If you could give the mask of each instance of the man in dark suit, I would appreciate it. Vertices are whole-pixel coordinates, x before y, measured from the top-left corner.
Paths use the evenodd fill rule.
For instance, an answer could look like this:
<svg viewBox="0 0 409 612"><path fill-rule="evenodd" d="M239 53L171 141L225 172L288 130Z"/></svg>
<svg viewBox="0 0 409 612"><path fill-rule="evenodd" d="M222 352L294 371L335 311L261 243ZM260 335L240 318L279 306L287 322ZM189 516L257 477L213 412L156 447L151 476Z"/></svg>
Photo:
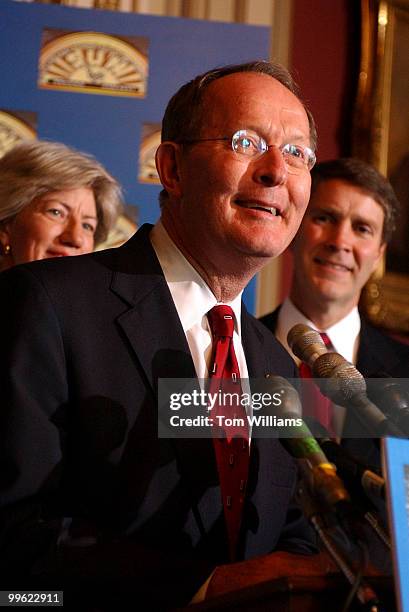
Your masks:
<svg viewBox="0 0 409 612"><path fill-rule="evenodd" d="M303 221L292 245L294 260L294 274L289 298L275 311L260 319L276 336L291 354L287 341L287 333L295 323L304 323L328 335L334 350L356 365L365 377L379 377L388 374L395 377L407 377L409 370L409 346L399 343L375 328L362 318L358 310L358 305L362 288L378 265L394 230L397 217L398 203L390 183L376 169L362 161L350 157L317 163L312 172L312 185L310 201ZM344 423L344 436L361 434L362 430L349 413ZM365 453L370 453L371 445L351 440L350 444L365 459ZM336 420L345 420L339 409L333 412Z"/></svg>
<svg viewBox="0 0 409 612"><path fill-rule="evenodd" d="M157 153L157 167L164 189L161 194L161 219L154 227L144 226L124 247L83 257L26 264L4 273L0 278L2 407L1 414L1 588L65 588L67 594L98 609L132 607L145 598L161 609L186 602L217 565L230 560L217 467L211 439L167 438L158 437L158 381L162 378L207 378L212 341L207 314L218 302L232 307L234 323L233 340L242 377L262 377L271 372L285 376L294 376L294 363L268 330L246 312L240 294L249 280L268 260L282 252L295 235L308 201L315 134L313 120L301 101L287 71L265 61L210 71L182 87L169 103L163 120L162 141ZM311 535L292 499L296 472L294 462L275 439L250 439L249 469L236 560L279 550L304 553L312 552Z"/></svg>

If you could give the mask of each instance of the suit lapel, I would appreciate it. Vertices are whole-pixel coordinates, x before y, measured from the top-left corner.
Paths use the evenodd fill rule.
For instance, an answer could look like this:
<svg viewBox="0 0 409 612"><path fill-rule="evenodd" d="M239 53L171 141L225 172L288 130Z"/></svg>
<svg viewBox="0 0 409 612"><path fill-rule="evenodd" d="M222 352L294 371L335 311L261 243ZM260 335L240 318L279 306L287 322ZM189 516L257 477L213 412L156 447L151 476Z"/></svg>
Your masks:
<svg viewBox="0 0 409 612"><path fill-rule="evenodd" d="M358 355L357 362L357 368L368 378L382 376L382 372L386 372L393 371L394 367L398 365L400 357L392 346L382 334L362 320Z"/></svg>
<svg viewBox="0 0 409 612"><path fill-rule="evenodd" d="M279 305L274 311L269 313L265 315L259 319L274 335L277 327L279 313L280 311L281 305Z"/></svg>
<svg viewBox="0 0 409 612"><path fill-rule="evenodd" d="M241 317L242 335L242 340L249 374L249 378L265 377L266 371L264 356L264 341L263 337L252 323L252 321L243 303L242 304L242 313Z"/></svg>
<svg viewBox="0 0 409 612"><path fill-rule="evenodd" d="M185 335L180 320L158 261L149 240L150 226L144 226L122 249L112 276L111 290L128 303L130 308L118 316L117 323L130 345L152 388L156 395L158 378L195 378L196 374Z"/></svg>
<svg viewBox="0 0 409 612"><path fill-rule="evenodd" d="M149 240L150 225L144 225L124 246L118 249L111 282L111 290L127 303L130 308L118 316L117 322L134 352L150 384L154 389L158 377L181 377L192 378L196 376L193 362L182 326L158 260ZM264 376L267 372L263 352L263 336L254 325L243 304L241 320L243 344L250 377Z"/></svg>

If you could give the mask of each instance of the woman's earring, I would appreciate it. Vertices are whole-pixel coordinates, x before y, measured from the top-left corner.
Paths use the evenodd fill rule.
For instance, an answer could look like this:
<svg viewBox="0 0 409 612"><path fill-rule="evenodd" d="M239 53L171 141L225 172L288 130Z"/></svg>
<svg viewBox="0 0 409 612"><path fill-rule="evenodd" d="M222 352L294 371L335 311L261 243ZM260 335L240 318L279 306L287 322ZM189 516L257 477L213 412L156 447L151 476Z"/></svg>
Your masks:
<svg viewBox="0 0 409 612"><path fill-rule="evenodd" d="M9 244L5 244L3 248L4 255L6 256L10 255L11 251L11 245Z"/></svg>

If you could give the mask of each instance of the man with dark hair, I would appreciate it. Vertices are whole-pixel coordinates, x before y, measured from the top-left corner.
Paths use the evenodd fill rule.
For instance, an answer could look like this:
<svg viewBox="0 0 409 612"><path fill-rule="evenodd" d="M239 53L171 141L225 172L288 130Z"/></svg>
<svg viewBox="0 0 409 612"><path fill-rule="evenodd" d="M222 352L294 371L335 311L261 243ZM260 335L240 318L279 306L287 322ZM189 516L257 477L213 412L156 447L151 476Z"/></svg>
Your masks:
<svg viewBox="0 0 409 612"><path fill-rule="evenodd" d="M373 327L360 316L358 306L362 288L381 261L396 224L398 208L398 202L390 183L375 168L364 162L353 158L342 158L318 163L312 171L312 185L310 202L299 230L292 244L294 259L294 272L289 298L274 312L262 317L261 321L271 330L291 354L287 341L287 333L296 323L304 323L327 335L334 350L356 365L363 375L370 377L389 375L397 377L407 377L409 370L409 347L394 340ZM361 430L349 415L344 428L344 435L357 435ZM358 439L355 443L351 440L350 447L361 455L365 452L372 453L373 448L370 444L365 445ZM344 417L339 409L333 411L333 416L338 422L338 430Z"/></svg>
<svg viewBox="0 0 409 612"><path fill-rule="evenodd" d="M63 586L97 608L124 609L127 604L149 597L151 609L163 609L185 603L216 565L278 550L305 554L314 550L309 529L292 499L296 474L294 462L276 439L244 439L239 451L232 441L158 437L158 381L163 378L204 379L215 376L246 377L263 378L270 373L293 377L294 363L268 330L247 313L241 302L241 291L258 270L287 247L296 233L308 202L315 135L313 120L299 99L288 72L266 62L257 62L207 72L185 86L173 98L164 116L163 139L155 157L163 188L161 218L154 228L145 225L124 247L66 261L44 261L18 267L0 277L2 402L1 423L1 530L0 539L2 580L9 576L7 587ZM238 489L229 494L233 472Z"/></svg>

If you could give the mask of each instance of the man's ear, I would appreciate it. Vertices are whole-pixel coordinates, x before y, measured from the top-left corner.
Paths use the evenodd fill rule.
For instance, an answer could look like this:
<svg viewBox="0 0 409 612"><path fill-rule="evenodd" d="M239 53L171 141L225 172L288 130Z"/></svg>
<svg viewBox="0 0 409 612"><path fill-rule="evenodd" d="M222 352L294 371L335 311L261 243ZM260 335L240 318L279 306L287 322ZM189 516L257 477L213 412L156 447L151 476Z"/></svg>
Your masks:
<svg viewBox="0 0 409 612"><path fill-rule="evenodd" d="M160 144L155 156L156 167L162 184L165 190L171 195L179 198L182 194L180 175L180 146L179 144L167 141Z"/></svg>

